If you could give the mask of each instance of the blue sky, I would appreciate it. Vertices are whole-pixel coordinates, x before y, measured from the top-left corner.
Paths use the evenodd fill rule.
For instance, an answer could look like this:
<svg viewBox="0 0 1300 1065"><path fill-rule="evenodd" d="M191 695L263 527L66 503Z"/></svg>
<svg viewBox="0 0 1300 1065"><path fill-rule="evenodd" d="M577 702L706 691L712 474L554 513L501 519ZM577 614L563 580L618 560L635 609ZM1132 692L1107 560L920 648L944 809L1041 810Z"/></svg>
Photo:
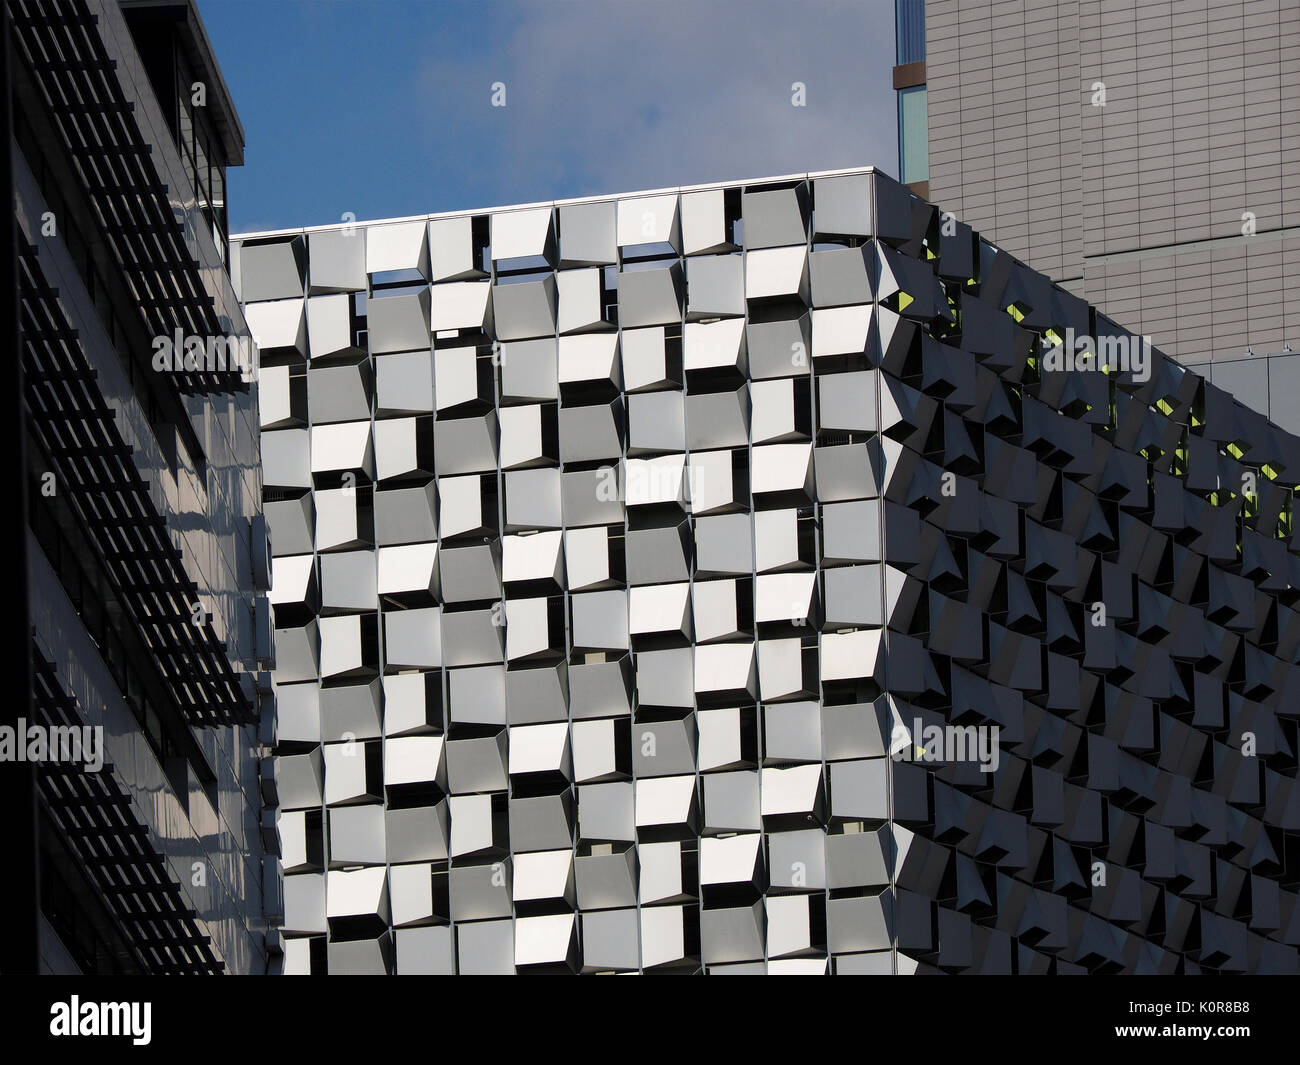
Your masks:
<svg viewBox="0 0 1300 1065"><path fill-rule="evenodd" d="M246 132L246 165L230 170L231 233L334 222L350 211L360 220L870 164L897 172L896 106L890 78L894 55L893 0L198 0L202 14ZM492 107L493 83L504 83L506 107ZM794 82L803 82L806 106L792 106Z"/></svg>

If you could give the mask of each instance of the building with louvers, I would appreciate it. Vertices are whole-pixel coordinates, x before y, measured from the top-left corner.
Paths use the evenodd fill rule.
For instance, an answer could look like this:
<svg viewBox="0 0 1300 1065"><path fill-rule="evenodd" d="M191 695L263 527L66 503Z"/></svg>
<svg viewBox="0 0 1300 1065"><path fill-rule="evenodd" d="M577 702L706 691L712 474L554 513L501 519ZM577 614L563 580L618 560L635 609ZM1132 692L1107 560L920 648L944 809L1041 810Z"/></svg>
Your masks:
<svg viewBox="0 0 1300 1065"><path fill-rule="evenodd" d="M1300 568L1293 518L1300 440L1196 373L882 173L867 169L243 236L232 243L233 282L261 351L262 478L273 559L276 716L267 726L283 892L283 970L290 973L1211 973L1300 971L1300 798L1296 782Z"/></svg>
<svg viewBox="0 0 1300 1065"><path fill-rule="evenodd" d="M3 722L10 745L0 766L9 846L5 875L7 928L0 965L4 973L262 973L268 970L264 908L278 910L278 869L264 879L260 715L271 698L269 572L248 332L229 275L224 168L242 163L243 134L193 1L171 3L99 0L7 0L3 7L9 53L4 172L16 208L8 242L16 359L6 359L11 455L25 454L16 516L21 555L9 573L12 607L31 631L18 650L30 675L31 700L8 699ZM68 759L22 743L25 737L74 729L85 741ZM161 358L169 346L204 358Z"/></svg>

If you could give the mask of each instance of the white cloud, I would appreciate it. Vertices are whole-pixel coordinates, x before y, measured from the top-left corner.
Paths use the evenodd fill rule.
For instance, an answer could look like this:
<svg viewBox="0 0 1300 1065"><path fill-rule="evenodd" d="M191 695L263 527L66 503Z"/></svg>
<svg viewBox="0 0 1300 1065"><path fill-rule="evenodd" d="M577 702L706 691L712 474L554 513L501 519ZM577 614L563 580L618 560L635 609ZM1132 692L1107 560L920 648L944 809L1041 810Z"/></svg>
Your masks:
<svg viewBox="0 0 1300 1065"><path fill-rule="evenodd" d="M464 207L550 198L559 190L580 195L871 164L896 172L896 103L891 86L894 43L893 0L752 0L742 3L707 0L563 0L519 5L484 20L485 38L471 42L478 54L461 59L470 42L441 40L419 80L436 167L468 168L481 201ZM492 83L506 84L507 107L491 107ZM806 85L806 107L791 104L793 82Z"/></svg>

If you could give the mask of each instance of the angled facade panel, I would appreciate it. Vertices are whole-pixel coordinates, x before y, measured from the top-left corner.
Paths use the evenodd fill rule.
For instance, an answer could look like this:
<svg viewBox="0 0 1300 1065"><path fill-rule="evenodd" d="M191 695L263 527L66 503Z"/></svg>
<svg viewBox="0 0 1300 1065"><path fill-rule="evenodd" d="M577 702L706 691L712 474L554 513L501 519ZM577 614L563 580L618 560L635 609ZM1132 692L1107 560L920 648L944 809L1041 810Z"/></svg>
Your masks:
<svg viewBox="0 0 1300 1065"><path fill-rule="evenodd" d="M1292 517L1300 441L975 233L872 169L427 219L395 224L256 235L249 319L286 298L286 266L323 249L329 292L367 296L362 308L403 300L321 353L284 346L269 360L307 378L304 408L281 386L265 458L275 528L278 684L284 720L277 752L286 947L301 972L520 973L1297 972L1295 697L1300 683L1300 563ZM414 290L377 297L375 273L399 269Z"/></svg>

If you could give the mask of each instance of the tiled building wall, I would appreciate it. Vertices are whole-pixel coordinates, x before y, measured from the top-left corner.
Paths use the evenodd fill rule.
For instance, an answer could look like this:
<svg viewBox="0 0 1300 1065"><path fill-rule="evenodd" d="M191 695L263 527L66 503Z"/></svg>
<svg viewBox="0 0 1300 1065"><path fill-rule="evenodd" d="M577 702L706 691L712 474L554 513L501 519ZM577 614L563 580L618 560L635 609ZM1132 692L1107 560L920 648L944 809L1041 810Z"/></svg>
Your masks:
<svg viewBox="0 0 1300 1065"><path fill-rule="evenodd" d="M1281 356L1300 346L1300 296L1292 278L1300 184L1289 161L1300 143L1300 10L1283 0L1150 2L1146 0L930 0L926 11L931 148L930 195L936 202L996 238L1004 249L1055 278L1187 365ZM1230 368L1222 373L1229 388L1254 374ZM1256 235L1243 236L1244 213L1251 212ZM1105 84L1105 106L1095 105L1097 81ZM1285 426L1300 427L1297 416L1286 411Z"/></svg>
<svg viewBox="0 0 1300 1065"><path fill-rule="evenodd" d="M576 971L861 972L1297 970L1300 921L1293 871L1300 805L1295 779L1299 558L1290 537L1300 442L1157 353L1149 377L1043 370L1041 338L1098 328L1089 307L879 175L868 171L247 237L237 253L245 310L261 347L264 480L275 555L278 839L284 874L286 972ZM930 742L933 727L961 729L962 749Z"/></svg>
<svg viewBox="0 0 1300 1065"><path fill-rule="evenodd" d="M1083 219L1078 209L1082 193L1078 91L1080 72L1078 3L1049 0L1023 0L971 2L927 0L926 9L931 199L967 223L997 237L1001 247L1063 283L1077 282L1082 273Z"/></svg>

